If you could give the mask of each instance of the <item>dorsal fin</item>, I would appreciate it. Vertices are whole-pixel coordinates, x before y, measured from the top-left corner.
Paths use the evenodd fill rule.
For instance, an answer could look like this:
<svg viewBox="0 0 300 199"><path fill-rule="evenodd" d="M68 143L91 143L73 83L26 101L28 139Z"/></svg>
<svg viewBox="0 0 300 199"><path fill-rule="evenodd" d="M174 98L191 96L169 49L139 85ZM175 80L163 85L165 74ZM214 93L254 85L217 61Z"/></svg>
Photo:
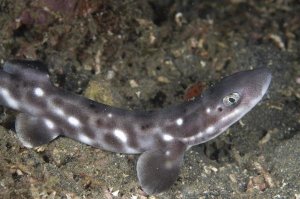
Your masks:
<svg viewBox="0 0 300 199"><path fill-rule="evenodd" d="M175 182L178 177L180 170L180 168L183 162L183 158L186 147L183 143L179 142L171 143L167 148L161 149L156 149L144 152L139 158L137 164L137 172L138 178L143 190L148 194L156 194L161 192L167 189Z"/></svg>
<svg viewBox="0 0 300 199"><path fill-rule="evenodd" d="M46 65L40 61L36 60L10 60L6 62L5 62L3 66L3 70L8 73L14 75L19 76L26 79L34 79L40 81L49 81L48 69Z"/></svg>

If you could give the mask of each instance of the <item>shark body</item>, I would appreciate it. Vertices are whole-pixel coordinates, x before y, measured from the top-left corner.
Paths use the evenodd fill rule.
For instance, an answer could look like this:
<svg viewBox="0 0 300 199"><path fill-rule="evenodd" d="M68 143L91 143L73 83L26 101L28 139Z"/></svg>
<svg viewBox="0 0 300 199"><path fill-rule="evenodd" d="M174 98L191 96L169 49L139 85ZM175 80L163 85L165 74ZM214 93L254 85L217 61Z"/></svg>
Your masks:
<svg viewBox="0 0 300 199"><path fill-rule="evenodd" d="M224 78L215 85L193 100L174 106L150 112L140 111L131 111L113 107L96 102L53 86L49 80L48 72L40 70L46 66L38 61L12 60L5 63L0 73L0 104L16 110L20 112L16 119L15 128L18 138L25 147L31 148L48 143L59 136L64 136L104 150L121 153L136 154L142 153L137 161L137 175L142 188L147 194L156 194L168 189L178 177L183 160L184 152L192 146L206 142L218 136L252 109L262 98L268 89L271 79L271 72L266 68L260 68L239 72Z"/></svg>

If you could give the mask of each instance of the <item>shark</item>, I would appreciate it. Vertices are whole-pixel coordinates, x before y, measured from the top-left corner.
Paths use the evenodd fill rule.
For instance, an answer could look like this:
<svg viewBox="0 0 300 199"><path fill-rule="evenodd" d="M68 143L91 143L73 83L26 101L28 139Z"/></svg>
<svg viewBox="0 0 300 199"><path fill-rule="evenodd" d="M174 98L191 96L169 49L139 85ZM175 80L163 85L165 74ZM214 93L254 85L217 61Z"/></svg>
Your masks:
<svg viewBox="0 0 300 199"><path fill-rule="evenodd" d="M179 176L180 169L183 164L184 154L192 146L204 143L218 136L241 118L260 102L267 91L272 77L271 71L266 67L257 68L235 73L222 79L194 99L180 104L152 111L130 110L114 107L97 102L54 86L50 81L46 65L40 61L32 60L10 60L5 62L0 72L0 105L19 111L15 123L16 134L22 145L27 148L31 148L46 144L60 136L64 136L85 144L111 152L130 154L141 154L137 161L137 176L142 189L148 194L158 194L170 188Z"/></svg>

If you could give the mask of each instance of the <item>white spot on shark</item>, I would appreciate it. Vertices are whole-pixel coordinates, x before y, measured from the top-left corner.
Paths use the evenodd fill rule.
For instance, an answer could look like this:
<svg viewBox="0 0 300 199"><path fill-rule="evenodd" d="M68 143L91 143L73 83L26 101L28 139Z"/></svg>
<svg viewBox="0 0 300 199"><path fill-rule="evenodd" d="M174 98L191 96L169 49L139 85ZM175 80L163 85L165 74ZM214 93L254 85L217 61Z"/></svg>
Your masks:
<svg viewBox="0 0 300 199"><path fill-rule="evenodd" d="M115 129L113 132L114 136L115 136L119 139L124 143L126 143L128 138L127 139L127 135L124 133L125 132L119 129Z"/></svg>
<svg viewBox="0 0 300 199"><path fill-rule="evenodd" d="M82 142L89 145L93 143L91 142L94 141L85 135L81 133L80 135L79 133L78 139Z"/></svg>
<svg viewBox="0 0 300 199"><path fill-rule="evenodd" d="M45 96L44 95L44 90L39 87L36 87L34 90L34 94L39 97Z"/></svg>
<svg viewBox="0 0 300 199"><path fill-rule="evenodd" d="M49 129L53 129L55 127L54 123L50 120L48 119L44 119L44 121L46 125Z"/></svg>
<svg viewBox="0 0 300 199"><path fill-rule="evenodd" d="M179 126L181 126L183 123L183 118L179 118L176 120L176 124Z"/></svg>
<svg viewBox="0 0 300 199"><path fill-rule="evenodd" d="M13 98L8 90L4 88L1 88L0 91L0 93L3 97L5 101L10 107L14 109L18 109L19 107L19 103Z"/></svg>
<svg viewBox="0 0 300 199"><path fill-rule="evenodd" d="M112 113L108 113L107 116L110 118L112 118Z"/></svg>
<svg viewBox="0 0 300 199"><path fill-rule="evenodd" d="M201 132L197 132L199 133L194 136L198 138L199 138L203 136L203 133Z"/></svg>
<svg viewBox="0 0 300 199"><path fill-rule="evenodd" d="M47 101L49 106L49 110L56 114L57 115L61 116L65 116L65 113L62 108L61 108L54 103L53 100L48 100L50 101Z"/></svg>
<svg viewBox="0 0 300 199"><path fill-rule="evenodd" d="M53 109L54 113L58 114L56 115L64 116L65 114L63 110L59 108L55 108Z"/></svg>
<svg viewBox="0 0 300 199"><path fill-rule="evenodd" d="M131 154L135 154L140 153L140 151L136 149L130 147L126 147L125 151L126 149L126 153Z"/></svg>
<svg viewBox="0 0 300 199"><path fill-rule="evenodd" d="M75 117L71 116L69 117L68 118L68 122L72 125L76 127L79 127L81 125L80 121Z"/></svg>
<svg viewBox="0 0 300 199"><path fill-rule="evenodd" d="M210 126L206 129L206 133L210 134L214 133L215 129L215 127L211 126Z"/></svg>
<svg viewBox="0 0 300 199"><path fill-rule="evenodd" d="M174 137L168 134L164 134L163 136L163 140L168 142L173 140L174 138Z"/></svg>
<svg viewBox="0 0 300 199"><path fill-rule="evenodd" d="M207 114L211 113L211 109L210 108L206 108L206 112Z"/></svg>

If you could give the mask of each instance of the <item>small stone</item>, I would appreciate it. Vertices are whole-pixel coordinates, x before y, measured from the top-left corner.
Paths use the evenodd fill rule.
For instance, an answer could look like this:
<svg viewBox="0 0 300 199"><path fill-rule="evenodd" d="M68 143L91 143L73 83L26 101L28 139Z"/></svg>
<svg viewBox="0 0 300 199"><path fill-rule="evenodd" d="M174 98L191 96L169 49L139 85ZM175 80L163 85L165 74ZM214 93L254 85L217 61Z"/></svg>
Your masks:
<svg viewBox="0 0 300 199"><path fill-rule="evenodd" d="M117 191L112 192L112 195L116 197L118 196L119 192L119 190L115 190Z"/></svg>
<svg viewBox="0 0 300 199"><path fill-rule="evenodd" d="M159 76L157 80L162 83L170 83L170 81L167 77L161 76Z"/></svg>
<svg viewBox="0 0 300 199"><path fill-rule="evenodd" d="M128 81L130 82L129 83L132 88L136 88L139 87L138 83L134 80L132 79Z"/></svg>

